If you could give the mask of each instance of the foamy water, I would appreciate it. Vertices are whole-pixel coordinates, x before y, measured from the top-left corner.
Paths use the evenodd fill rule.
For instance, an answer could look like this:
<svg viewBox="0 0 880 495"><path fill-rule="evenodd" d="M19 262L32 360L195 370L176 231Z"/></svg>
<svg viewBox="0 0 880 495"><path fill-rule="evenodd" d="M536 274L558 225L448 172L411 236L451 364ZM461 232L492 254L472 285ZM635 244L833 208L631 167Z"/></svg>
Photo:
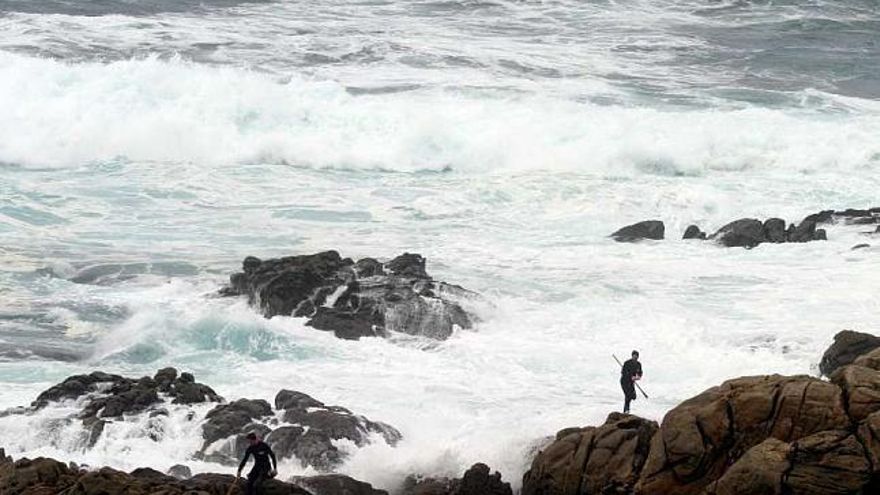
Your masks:
<svg viewBox="0 0 880 495"><path fill-rule="evenodd" d="M761 246L749 251L678 240L690 222L710 231L736 218L781 216L791 222L820 209L879 206L880 116L876 45L869 44L880 18L871 2L825 3L562 2L262 3L30 3L2 0L0 23L0 409L29 404L40 391L72 374L99 369L138 377L168 365L190 371L227 398L272 398L282 388L299 390L401 429L404 439L395 449L380 443L352 451L340 471L390 489L407 474L456 475L476 461L486 462L517 486L531 448L562 427L597 423L622 404L614 355L640 349L649 399L636 401L633 412L658 420L675 404L729 377L765 373L816 373L816 363L835 332L847 328L871 331L878 327L877 247L852 252L853 244L877 242L863 227L831 225L827 242ZM335 248L345 256L388 258L408 250L427 256L429 274L484 294L480 324L441 343L405 337L342 341L291 318L263 319L243 301L210 297L244 258L306 253ZM94 448L85 448L80 428L56 421L76 408L66 403L31 416L0 416L0 445L14 456L48 455L91 465L165 468L181 462L201 471L228 469L190 459L201 443L199 426L180 409L156 426L143 416L110 425ZM624 225L651 217L666 221L667 241L632 245L613 243L606 235ZM148 438L154 427L166 432L159 443ZM282 475L303 472L288 462Z"/></svg>

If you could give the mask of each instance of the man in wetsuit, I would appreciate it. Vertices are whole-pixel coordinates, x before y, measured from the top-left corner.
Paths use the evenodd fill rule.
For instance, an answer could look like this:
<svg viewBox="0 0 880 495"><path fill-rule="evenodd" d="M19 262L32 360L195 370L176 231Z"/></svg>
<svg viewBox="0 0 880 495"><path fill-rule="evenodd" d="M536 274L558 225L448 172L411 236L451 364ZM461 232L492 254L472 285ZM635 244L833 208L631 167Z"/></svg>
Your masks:
<svg viewBox="0 0 880 495"><path fill-rule="evenodd" d="M641 379L643 373L641 363L638 361L639 355L638 351L633 350L631 359L626 361L622 366L620 383L625 395L625 400L623 412L629 414L631 401L637 398L635 390L635 382Z"/></svg>
<svg viewBox="0 0 880 495"><path fill-rule="evenodd" d="M247 478L246 495L257 495L257 490L263 480L274 477L277 469L277 463L275 455L270 447L253 433L248 433L246 437L249 443L244 458L241 462L238 471L238 477L240 477L242 471L246 465L250 456L254 456L254 465ZM271 467L269 460L271 457Z"/></svg>

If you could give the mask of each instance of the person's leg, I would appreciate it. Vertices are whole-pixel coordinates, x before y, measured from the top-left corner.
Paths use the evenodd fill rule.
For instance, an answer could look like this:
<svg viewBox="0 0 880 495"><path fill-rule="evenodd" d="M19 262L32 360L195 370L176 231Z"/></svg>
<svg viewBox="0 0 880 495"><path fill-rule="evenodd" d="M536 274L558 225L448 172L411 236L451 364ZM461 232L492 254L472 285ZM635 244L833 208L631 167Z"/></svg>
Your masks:
<svg viewBox="0 0 880 495"><path fill-rule="evenodd" d="M259 473L253 469L248 475L247 480L245 495L256 495L259 479Z"/></svg>

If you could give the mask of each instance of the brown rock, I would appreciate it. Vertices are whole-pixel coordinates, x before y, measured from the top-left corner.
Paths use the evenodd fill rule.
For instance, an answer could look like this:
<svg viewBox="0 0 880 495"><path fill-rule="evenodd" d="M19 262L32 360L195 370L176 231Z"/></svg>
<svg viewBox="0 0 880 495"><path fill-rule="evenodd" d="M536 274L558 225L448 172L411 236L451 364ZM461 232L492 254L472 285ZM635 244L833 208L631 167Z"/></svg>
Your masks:
<svg viewBox="0 0 880 495"><path fill-rule="evenodd" d="M831 375L831 381L842 389L846 398L848 413L853 422L858 423L880 409L880 372L870 368L854 365L849 365L838 369Z"/></svg>
<svg viewBox="0 0 880 495"><path fill-rule="evenodd" d="M680 495L698 494L713 481L721 477L725 470L745 452L768 438L791 442L820 431L850 428L850 422L845 412L841 390L835 385L807 376L786 377L774 375L741 378L728 381L683 403L668 413L662 423L660 433L655 436L636 493L646 495L669 493Z"/></svg>
<svg viewBox="0 0 880 495"><path fill-rule="evenodd" d="M825 352L820 363L820 370L824 376L830 376L839 367L852 363L859 357L875 349L880 348L880 338L870 334L848 330L844 330L834 336L834 342Z"/></svg>
<svg viewBox="0 0 880 495"><path fill-rule="evenodd" d="M735 463L726 472L721 478L706 489L705 495L782 495L782 481L790 466L788 459L791 449L790 444L771 438L750 449Z"/></svg>
<svg viewBox="0 0 880 495"><path fill-rule="evenodd" d="M785 493L791 493L807 495L825 495L865 493L861 490L870 480L872 468L865 454L865 450L855 436L846 431L825 431L804 438L794 443L791 459L792 467L784 479Z"/></svg>
<svg viewBox="0 0 880 495"><path fill-rule="evenodd" d="M583 495L613 493L628 493L635 484L647 456L651 437L657 432L657 423L634 416L612 413L601 428L588 427L563 435L550 445L536 457L530 469L524 476L522 495L550 494L559 495Z"/></svg>

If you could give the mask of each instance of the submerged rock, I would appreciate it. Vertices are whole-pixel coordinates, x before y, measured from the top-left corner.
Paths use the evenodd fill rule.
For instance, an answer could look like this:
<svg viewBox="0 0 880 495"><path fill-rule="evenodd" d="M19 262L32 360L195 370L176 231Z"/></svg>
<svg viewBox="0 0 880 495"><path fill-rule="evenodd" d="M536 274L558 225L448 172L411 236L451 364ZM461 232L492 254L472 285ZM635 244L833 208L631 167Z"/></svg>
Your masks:
<svg viewBox="0 0 880 495"><path fill-rule="evenodd" d="M663 240L665 235L665 226L663 222L658 220L649 220L636 223L622 228L612 234L611 237L618 242L636 242L644 239L659 240Z"/></svg>
<svg viewBox="0 0 880 495"><path fill-rule="evenodd" d="M701 230L698 226L694 225L689 225L686 229L683 235L683 239L695 239L704 240L707 238L707 234Z"/></svg>
<svg viewBox="0 0 880 495"><path fill-rule="evenodd" d="M411 476L405 480L400 490L401 495L512 495L512 490L510 484L502 481L500 473L496 472L492 473L490 468L486 464L478 463L467 470L460 479L440 478L426 478Z"/></svg>
<svg viewBox="0 0 880 495"><path fill-rule="evenodd" d="M765 241L764 229L764 225L760 220L749 218L739 219L724 226L714 233L708 238L728 247L741 247L752 248Z"/></svg>
<svg viewBox="0 0 880 495"><path fill-rule="evenodd" d="M249 257L243 261L243 271L232 275L228 286L220 291L224 295L246 295L252 305L257 306L267 318L282 315L308 318L307 325L319 330L332 331L338 337L348 339L384 335L388 332L398 332L440 339L448 338L456 328L472 328L474 317L461 306L464 301L475 298L475 294L460 287L433 280L426 272L426 260L418 254L406 253L383 264L369 257L355 262L332 251L322 253L265 260Z"/></svg>

